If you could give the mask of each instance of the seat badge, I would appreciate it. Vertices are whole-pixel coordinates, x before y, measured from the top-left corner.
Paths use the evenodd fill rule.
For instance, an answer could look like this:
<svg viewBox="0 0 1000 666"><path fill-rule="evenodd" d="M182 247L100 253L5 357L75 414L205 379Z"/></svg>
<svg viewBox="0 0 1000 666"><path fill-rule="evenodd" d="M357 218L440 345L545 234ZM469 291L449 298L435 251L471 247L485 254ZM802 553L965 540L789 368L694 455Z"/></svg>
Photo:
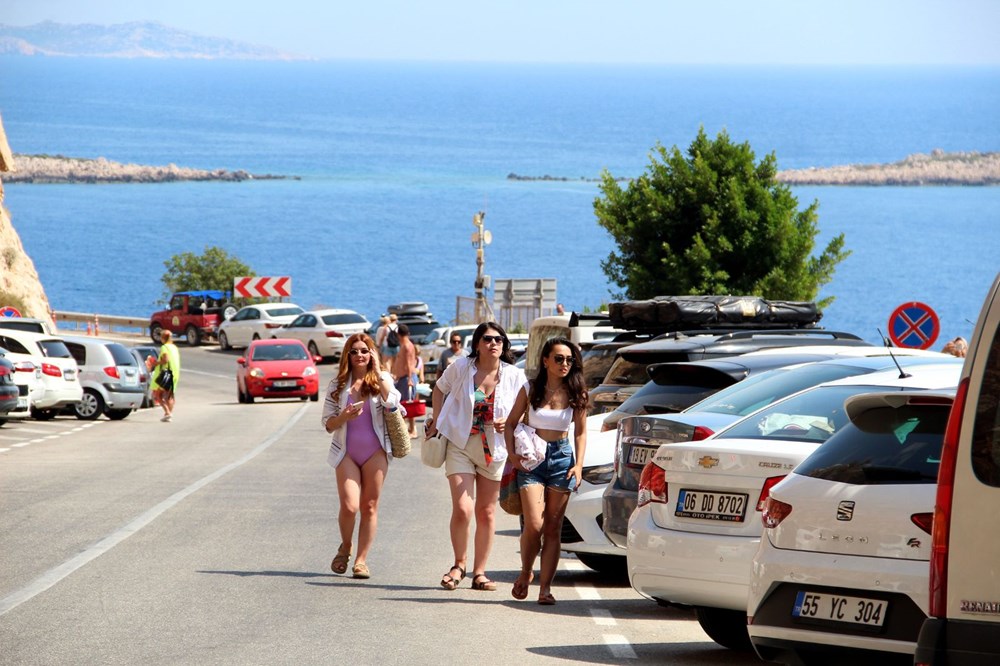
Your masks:
<svg viewBox="0 0 1000 666"><path fill-rule="evenodd" d="M841 501L838 506L837 511L837 521L848 521L852 520L855 506L855 501Z"/></svg>

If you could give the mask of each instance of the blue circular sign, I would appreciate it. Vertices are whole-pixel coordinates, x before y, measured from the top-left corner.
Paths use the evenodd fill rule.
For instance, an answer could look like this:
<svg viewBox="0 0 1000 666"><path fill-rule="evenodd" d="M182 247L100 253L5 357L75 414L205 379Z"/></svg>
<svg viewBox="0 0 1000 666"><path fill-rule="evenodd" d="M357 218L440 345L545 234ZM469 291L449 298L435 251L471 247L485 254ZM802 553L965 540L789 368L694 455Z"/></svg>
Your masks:
<svg viewBox="0 0 1000 666"><path fill-rule="evenodd" d="M919 302L912 302L903 304L896 308L890 317L888 326L890 338L894 344L900 347L926 349L933 345L940 333L940 323L937 315L931 307Z"/></svg>

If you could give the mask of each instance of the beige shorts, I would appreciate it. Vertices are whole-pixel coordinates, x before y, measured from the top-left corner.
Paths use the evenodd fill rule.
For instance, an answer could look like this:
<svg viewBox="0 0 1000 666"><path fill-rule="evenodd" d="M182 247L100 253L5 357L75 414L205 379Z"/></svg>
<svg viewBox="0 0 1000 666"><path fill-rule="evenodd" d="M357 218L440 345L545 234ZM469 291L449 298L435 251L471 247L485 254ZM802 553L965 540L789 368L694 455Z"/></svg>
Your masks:
<svg viewBox="0 0 1000 666"><path fill-rule="evenodd" d="M447 447L445 465L446 476L457 474L478 474L495 481L500 481L506 461L495 461L489 464L486 463L481 436L477 434L472 436L467 440L465 449L461 449L449 440Z"/></svg>

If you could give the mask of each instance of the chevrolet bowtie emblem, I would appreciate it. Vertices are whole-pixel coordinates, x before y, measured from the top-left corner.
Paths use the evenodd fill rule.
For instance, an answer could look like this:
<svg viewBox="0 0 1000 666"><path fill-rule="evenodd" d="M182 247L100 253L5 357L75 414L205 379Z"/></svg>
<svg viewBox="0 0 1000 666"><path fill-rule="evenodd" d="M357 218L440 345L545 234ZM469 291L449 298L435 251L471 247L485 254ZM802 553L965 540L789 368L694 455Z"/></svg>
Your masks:
<svg viewBox="0 0 1000 666"><path fill-rule="evenodd" d="M711 456L706 455L699 459L697 462L698 465L706 469L708 469L717 466L719 463L719 458Z"/></svg>

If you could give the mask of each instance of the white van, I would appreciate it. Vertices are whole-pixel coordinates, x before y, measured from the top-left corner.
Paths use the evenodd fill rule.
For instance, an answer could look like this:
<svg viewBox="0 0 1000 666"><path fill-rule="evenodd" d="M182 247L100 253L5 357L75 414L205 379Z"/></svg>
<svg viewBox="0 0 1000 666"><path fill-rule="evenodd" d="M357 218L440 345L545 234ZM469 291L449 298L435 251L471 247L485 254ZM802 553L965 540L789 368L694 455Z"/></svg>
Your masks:
<svg viewBox="0 0 1000 666"><path fill-rule="evenodd" d="M595 342L609 340L626 331L613 327L607 314L583 314L575 313L538 317L530 324L526 358L525 373L532 378L536 373L542 347L547 340L554 337L564 337L585 349Z"/></svg>
<svg viewBox="0 0 1000 666"><path fill-rule="evenodd" d="M919 636L914 661L915 665L1000 665L1000 485L1000 277L999 273L988 294L974 331L944 438L939 470L930 559L930 585L929 618L925 621Z"/></svg>

